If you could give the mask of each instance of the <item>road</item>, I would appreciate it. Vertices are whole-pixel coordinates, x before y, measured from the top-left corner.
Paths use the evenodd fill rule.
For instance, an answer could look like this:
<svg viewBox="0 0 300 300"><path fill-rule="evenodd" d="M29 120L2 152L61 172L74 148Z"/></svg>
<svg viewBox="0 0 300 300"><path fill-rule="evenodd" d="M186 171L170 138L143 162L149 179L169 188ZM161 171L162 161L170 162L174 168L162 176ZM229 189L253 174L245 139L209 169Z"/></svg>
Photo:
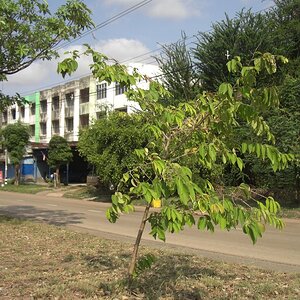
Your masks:
<svg viewBox="0 0 300 300"><path fill-rule="evenodd" d="M168 234L166 243L159 241L154 241L152 237L148 234L150 227L146 228L143 239L143 244L148 246L159 247L175 248L180 251L184 251L188 253L201 255L206 257L229 262L235 262L255 265L264 268L287 272L300 272L300 220L285 220L286 226L282 232L269 227L261 239L258 240L257 244L253 245L249 238L242 233L241 229L237 229L229 232L218 230L213 234L209 232L200 232L195 228L189 228L178 234ZM98 236L132 242L134 241L142 215L141 209L130 215L124 214L115 224L111 224L106 220L105 212L109 204L56 197L23 194L6 192L0 191L0 214L7 214L18 217L24 217L47 222L53 224L69 227L77 231L88 232Z"/></svg>

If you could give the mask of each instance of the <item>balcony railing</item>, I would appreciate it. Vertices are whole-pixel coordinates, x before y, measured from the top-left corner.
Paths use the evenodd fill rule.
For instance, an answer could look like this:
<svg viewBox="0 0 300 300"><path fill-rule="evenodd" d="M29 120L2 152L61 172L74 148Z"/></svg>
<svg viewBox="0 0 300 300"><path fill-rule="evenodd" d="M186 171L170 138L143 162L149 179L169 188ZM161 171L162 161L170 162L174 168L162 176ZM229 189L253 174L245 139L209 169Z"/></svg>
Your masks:
<svg viewBox="0 0 300 300"><path fill-rule="evenodd" d="M88 103L84 103L80 104L80 115L90 114L89 113L89 103L87 102Z"/></svg>
<svg viewBox="0 0 300 300"><path fill-rule="evenodd" d="M40 115L40 122L47 122L47 112L41 112Z"/></svg>
<svg viewBox="0 0 300 300"><path fill-rule="evenodd" d="M60 110L53 110L52 113L52 120L58 120L60 116L59 111Z"/></svg>
<svg viewBox="0 0 300 300"><path fill-rule="evenodd" d="M68 107L65 107L65 118L73 117L74 113L74 107L72 106Z"/></svg>

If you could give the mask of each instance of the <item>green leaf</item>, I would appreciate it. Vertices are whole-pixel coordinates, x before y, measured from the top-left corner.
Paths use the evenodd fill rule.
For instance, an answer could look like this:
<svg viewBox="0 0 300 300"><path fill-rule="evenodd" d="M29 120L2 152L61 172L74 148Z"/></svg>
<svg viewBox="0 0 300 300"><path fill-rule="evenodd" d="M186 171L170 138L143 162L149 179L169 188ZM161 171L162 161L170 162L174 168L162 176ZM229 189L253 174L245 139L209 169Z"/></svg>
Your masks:
<svg viewBox="0 0 300 300"><path fill-rule="evenodd" d="M188 203L189 197L189 192L184 183L180 177L177 177L175 181L176 182L177 190L179 196L182 203L186 205Z"/></svg>
<svg viewBox="0 0 300 300"><path fill-rule="evenodd" d="M199 230L204 230L206 228L207 222L207 218L205 217L200 217L198 221L198 222L197 226Z"/></svg>

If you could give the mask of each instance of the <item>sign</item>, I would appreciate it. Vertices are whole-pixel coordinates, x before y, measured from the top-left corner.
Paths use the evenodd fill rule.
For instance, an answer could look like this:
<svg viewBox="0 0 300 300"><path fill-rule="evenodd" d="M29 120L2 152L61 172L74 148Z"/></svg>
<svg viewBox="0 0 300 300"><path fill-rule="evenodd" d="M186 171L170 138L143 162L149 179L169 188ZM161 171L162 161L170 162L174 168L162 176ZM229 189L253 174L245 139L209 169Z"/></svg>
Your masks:
<svg viewBox="0 0 300 300"><path fill-rule="evenodd" d="M0 170L0 183L3 183L3 171Z"/></svg>

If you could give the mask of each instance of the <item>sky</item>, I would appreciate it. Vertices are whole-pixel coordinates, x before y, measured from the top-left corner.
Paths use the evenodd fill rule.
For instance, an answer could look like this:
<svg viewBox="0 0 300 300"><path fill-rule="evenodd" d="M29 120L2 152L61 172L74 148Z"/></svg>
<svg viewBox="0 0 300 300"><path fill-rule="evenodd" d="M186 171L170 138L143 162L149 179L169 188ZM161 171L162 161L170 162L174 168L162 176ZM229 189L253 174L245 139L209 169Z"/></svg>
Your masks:
<svg viewBox="0 0 300 300"><path fill-rule="evenodd" d="M212 24L224 19L225 13L232 17L243 8L250 9L255 12L265 9L273 5L272 0L153 0L142 7L132 12L80 39L68 44L63 43L63 47L59 50L62 58L66 51L83 49L82 43L87 43L97 50L121 62L128 62L155 63L154 55L160 55L161 45L167 45L180 39L183 31L188 36L191 46L196 40L195 35L201 32L210 30ZM56 71L58 60L36 62L26 69L8 77L8 81L2 82L0 88L4 93L12 95L17 92L24 96L36 91L42 90L89 74L89 61L87 57L80 60L78 70L70 77L62 78ZM141 0L83 0L92 11L92 20L97 25L142 2ZM65 3L65 1L47 0L52 10Z"/></svg>

